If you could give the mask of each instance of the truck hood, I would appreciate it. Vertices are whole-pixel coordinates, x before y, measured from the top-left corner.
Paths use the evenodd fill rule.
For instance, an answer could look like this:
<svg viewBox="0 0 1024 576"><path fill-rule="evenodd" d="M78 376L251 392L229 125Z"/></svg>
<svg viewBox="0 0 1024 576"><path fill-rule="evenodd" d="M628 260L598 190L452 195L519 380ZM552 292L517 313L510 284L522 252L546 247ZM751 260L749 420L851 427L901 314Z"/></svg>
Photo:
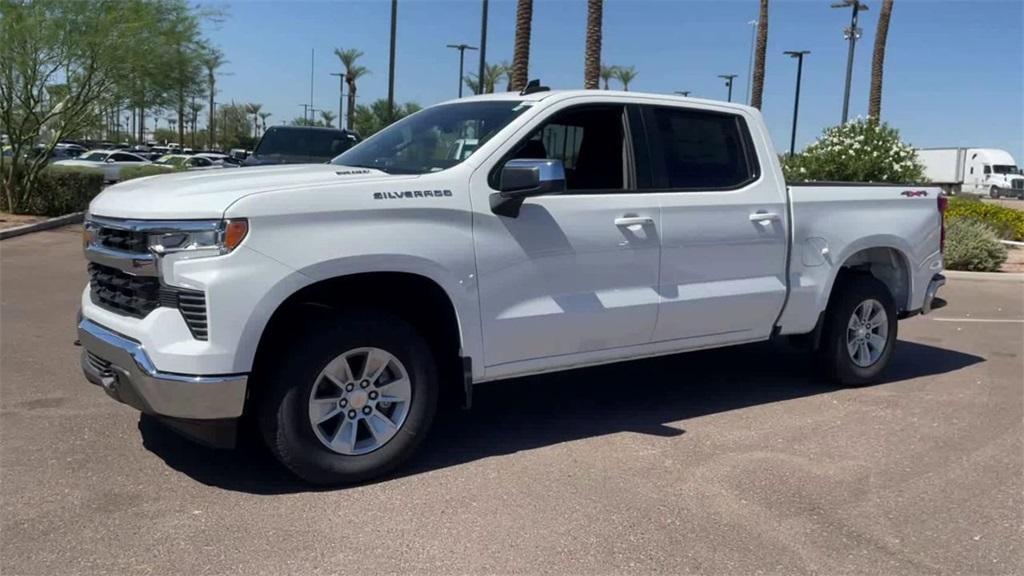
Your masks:
<svg viewBox="0 0 1024 576"><path fill-rule="evenodd" d="M109 187L90 202L90 214L117 218L148 219L193 219L220 218L231 204L246 196L267 192L323 186L353 182L405 178L410 176L393 176L377 170L326 164L308 164L241 168L229 170L214 170L194 171L140 178Z"/></svg>

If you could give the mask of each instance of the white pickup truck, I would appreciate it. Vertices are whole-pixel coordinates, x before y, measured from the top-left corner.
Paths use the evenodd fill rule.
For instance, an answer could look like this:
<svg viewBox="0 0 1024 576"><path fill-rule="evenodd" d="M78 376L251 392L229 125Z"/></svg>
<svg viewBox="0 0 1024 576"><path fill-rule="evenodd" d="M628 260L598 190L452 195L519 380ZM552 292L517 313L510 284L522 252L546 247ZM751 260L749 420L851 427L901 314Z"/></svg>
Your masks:
<svg viewBox="0 0 1024 576"><path fill-rule="evenodd" d="M898 320L942 305L935 293L941 285L944 199L934 187L827 184L788 187L759 111L735 104L628 92L528 91L463 99L433 106L394 124L326 164L187 173L139 179L109 188L92 202L83 232L91 280L82 295L79 330L85 376L115 398L206 441L230 445L242 414L254 415L270 449L292 472L313 483L354 483L385 473L413 454L431 425L442 388L450 386L467 406L476 383L591 365L794 336L811 347L831 376L848 386L873 382L890 362ZM453 142L477 141L470 154L450 155Z"/></svg>

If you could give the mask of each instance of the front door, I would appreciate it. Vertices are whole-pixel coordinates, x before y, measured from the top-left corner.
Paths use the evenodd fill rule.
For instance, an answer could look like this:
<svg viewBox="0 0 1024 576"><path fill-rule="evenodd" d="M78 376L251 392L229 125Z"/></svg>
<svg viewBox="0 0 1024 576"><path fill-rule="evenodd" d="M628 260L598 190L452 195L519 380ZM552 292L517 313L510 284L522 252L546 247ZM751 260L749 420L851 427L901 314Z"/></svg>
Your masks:
<svg viewBox="0 0 1024 576"><path fill-rule="evenodd" d="M761 166L757 158L769 158L772 152L765 141L754 143L748 123L754 118L728 110L718 110L714 106L696 107L643 106L653 174L652 185L661 203L661 233L662 252L659 288L661 303L653 341L680 340L680 349L768 338L784 302L788 219L784 185L767 165Z"/></svg>
<svg viewBox="0 0 1024 576"><path fill-rule="evenodd" d="M570 105L565 103L534 123L523 138L508 148L496 165L483 167L473 175L474 205L474 232L487 378L571 364L574 358L592 352L649 343L656 319L659 299L656 290L659 266L658 207L651 195L637 192L629 122L623 105ZM567 189L564 193L525 199L517 218L491 213L486 197L497 192L497 178L503 163L511 159L560 159L565 165Z"/></svg>

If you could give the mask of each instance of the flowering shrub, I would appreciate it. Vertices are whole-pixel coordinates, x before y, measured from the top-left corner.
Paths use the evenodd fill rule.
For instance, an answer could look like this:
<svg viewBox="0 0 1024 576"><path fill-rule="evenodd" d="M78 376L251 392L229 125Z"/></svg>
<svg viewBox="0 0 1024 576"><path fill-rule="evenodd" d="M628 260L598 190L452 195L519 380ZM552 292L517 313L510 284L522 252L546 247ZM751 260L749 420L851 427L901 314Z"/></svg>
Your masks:
<svg viewBox="0 0 1024 576"><path fill-rule="evenodd" d="M898 131L883 122L867 119L858 119L839 126L827 128L819 138L800 153L782 160L786 179L791 182L814 181L871 182L906 183L925 181L923 165L919 161L915 150L900 140Z"/></svg>
<svg viewBox="0 0 1024 576"><path fill-rule="evenodd" d="M946 217L948 223L961 219L969 219L981 222L989 226L999 238L1016 241L1024 241L1024 211L1019 210L981 201L968 196L950 197Z"/></svg>

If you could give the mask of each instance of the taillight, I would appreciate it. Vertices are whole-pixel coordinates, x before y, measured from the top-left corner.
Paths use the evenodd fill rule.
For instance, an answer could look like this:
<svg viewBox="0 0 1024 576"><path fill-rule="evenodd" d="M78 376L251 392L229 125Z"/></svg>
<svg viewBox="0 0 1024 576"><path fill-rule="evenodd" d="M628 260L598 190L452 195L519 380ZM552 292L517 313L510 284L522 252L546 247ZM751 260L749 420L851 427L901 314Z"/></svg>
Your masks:
<svg viewBox="0 0 1024 576"><path fill-rule="evenodd" d="M937 199L938 209L940 216L940 251L944 252L944 249L946 237L945 214L948 204L948 198L944 195L940 193Z"/></svg>

